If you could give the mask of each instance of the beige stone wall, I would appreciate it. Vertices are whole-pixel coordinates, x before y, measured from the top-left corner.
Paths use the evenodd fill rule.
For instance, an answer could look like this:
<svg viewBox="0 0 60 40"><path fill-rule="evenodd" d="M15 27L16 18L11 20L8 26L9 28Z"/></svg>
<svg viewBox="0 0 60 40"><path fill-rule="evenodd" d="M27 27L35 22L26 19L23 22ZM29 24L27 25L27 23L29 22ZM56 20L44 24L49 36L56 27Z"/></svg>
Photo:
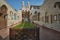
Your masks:
<svg viewBox="0 0 60 40"><path fill-rule="evenodd" d="M43 17L43 21L40 22L43 22L42 25L44 25L47 26L48 28L51 28L58 31L60 31L60 25L59 24L60 24L60 21L58 21L59 18L58 18L58 16L60 14L60 9L58 8L58 6L55 8L54 5L56 2L60 2L60 0L45 0L42 6L40 7L40 13L41 13L41 16L40 17L42 21L42 17ZM54 16L57 15L57 21L54 21ZM45 19L45 15L49 17L47 19ZM48 19L48 22L45 22ZM52 15L52 18L51 18L51 15ZM52 19L52 22L51 22ZM41 23L40 23L41 24Z"/></svg>
<svg viewBox="0 0 60 40"><path fill-rule="evenodd" d="M18 21L19 22L23 21L22 20L22 10L18 10L18 14L17 15L19 16Z"/></svg>
<svg viewBox="0 0 60 40"><path fill-rule="evenodd" d="M36 5L35 6L34 5L31 7L31 12L30 13L31 13L31 19L32 21L38 21L38 13L40 13L40 6L37 6ZM39 16L39 21L40 21L40 16ZM35 8L34 8L35 7ZM35 13L36 12L36 13ZM40 15L40 14L39 14Z"/></svg>
<svg viewBox="0 0 60 40"><path fill-rule="evenodd" d="M5 0L0 0L0 8L2 5L6 5L8 10L7 13L8 14L7 17L7 23L6 21L7 25L7 28L1 29L0 32L0 36L3 38L7 37L9 34L9 28L12 27L11 25L21 22L22 17L21 13L21 9L19 12L14 10ZM16 14L16 19L14 19L14 14ZM1 25L1 24L0 23L0 25ZM3 24L2 23L2 25L3 25Z"/></svg>
<svg viewBox="0 0 60 40"><path fill-rule="evenodd" d="M10 25L15 24L19 22L20 20L20 15L22 14L20 14L16 11L4 0L0 0L0 4L2 4L0 6L5 5L6 5L8 9L7 14L8 14L7 21L7 26L12 26ZM16 14L16 19L14 19L14 14ZM21 12L21 11L20 10L20 12Z"/></svg>
<svg viewBox="0 0 60 40"><path fill-rule="evenodd" d="M10 15L10 11L14 12L13 13L13 15L15 11L13 10L9 4L7 4L5 0L0 0L1 7L2 5L6 5L8 9L7 13L8 15L7 21L7 25L13 24L12 23L13 20L9 20L11 19Z"/></svg>

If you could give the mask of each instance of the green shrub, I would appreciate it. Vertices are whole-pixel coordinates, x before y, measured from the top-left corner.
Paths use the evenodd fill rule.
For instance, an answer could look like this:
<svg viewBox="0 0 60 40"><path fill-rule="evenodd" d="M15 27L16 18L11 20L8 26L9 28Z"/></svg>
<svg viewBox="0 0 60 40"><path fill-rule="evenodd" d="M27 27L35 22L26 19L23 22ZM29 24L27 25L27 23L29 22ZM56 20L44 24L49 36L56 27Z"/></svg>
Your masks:
<svg viewBox="0 0 60 40"><path fill-rule="evenodd" d="M15 26L14 29L23 28L35 28L35 25L33 23L27 22L22 22L22 23Z"/></svg>

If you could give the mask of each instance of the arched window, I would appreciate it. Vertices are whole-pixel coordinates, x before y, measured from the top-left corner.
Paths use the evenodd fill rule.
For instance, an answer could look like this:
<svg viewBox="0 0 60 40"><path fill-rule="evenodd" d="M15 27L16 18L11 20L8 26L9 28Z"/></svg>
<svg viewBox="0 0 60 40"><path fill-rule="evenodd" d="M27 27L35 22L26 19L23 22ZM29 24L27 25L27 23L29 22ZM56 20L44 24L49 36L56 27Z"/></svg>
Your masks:
<svg viewBox="0 0 60 40"><path fill-rule="evenodd" d="M13 20L13 12L11 10L10 13L11 20Z"/></svg>
<svg viewBox="0 0 60 40"><path fill-rule="evenodd" d="M16 20L16 12L14 15L14 20Z"/></svg>
<svg viewBox="0 0 60 40"><path fill-rule="evenodd" d="M6 5L2 5L1 8L1 13L7 13L7 6Z"/></svg>
<svg viewBox="0 0 60 40"><path fill-rule="evenodd" d="M5 20L7 17L7 6L6 5L2 5L0 9L0 16L2 16L3 14Z"/></svg>

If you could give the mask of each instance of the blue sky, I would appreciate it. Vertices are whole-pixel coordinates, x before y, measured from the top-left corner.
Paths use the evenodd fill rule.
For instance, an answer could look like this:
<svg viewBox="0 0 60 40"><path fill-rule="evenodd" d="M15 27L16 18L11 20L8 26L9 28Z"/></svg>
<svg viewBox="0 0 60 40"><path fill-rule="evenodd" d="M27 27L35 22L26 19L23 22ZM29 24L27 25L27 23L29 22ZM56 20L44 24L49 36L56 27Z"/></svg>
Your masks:
<svg viewBox="0 0 60 40"><path fill-rule="evenodd" d="M6 0L7 3L13 8L17 10L22 8L22 1L24 1L25 5L26 6L29 1L30 3L30 5L42 5L44 1L45 0Z"/></svg>

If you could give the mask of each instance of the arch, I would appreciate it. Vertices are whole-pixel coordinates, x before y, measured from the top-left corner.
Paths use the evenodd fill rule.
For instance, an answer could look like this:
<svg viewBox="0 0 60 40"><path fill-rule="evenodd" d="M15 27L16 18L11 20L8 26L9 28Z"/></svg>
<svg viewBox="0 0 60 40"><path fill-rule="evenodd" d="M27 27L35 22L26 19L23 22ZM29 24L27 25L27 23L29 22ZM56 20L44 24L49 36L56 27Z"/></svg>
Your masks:
<svg viewBox="0 0 60 40"><path fill-rule="evenodd" d="M0 8L1 13L7 13L8 8L7 7L6 5L2 5Z"/></svg>
<svg viewBox="0 0 60 40"><path fill-rule="evenodd" d="M3 8L8 9L6 5L2 5L1 8L5 7Z"/></svg>

